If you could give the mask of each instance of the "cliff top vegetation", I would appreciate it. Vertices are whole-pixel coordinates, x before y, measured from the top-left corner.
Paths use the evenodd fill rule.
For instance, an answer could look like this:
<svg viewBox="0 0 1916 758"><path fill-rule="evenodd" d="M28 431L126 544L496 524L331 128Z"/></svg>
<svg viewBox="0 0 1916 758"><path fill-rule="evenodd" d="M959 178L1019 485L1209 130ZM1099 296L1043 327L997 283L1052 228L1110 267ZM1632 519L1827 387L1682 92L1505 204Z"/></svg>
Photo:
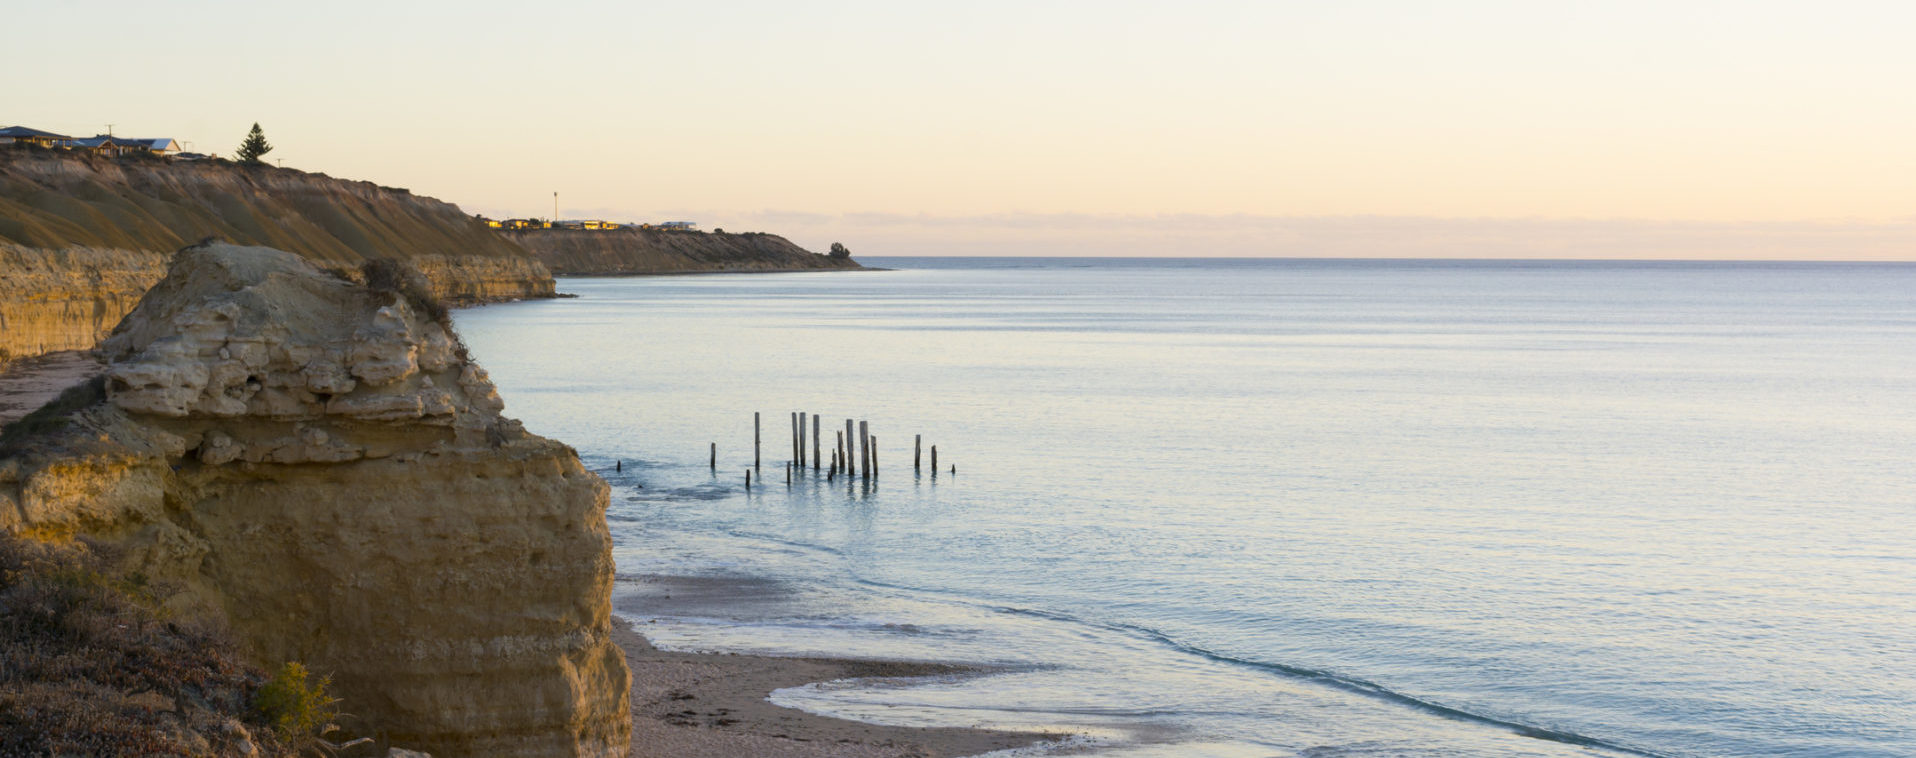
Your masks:
<svg viewBox="0 0 1916 758"><path fill-rule="evenodd" d="M270 680L242 662L223 632L156 611L164 590L137 574L120 578L102 570L112 557L85 543L59 547L0 534L0 755L293 756L299 753L272 728L281 715L257 708L259 690Z"/></svg>

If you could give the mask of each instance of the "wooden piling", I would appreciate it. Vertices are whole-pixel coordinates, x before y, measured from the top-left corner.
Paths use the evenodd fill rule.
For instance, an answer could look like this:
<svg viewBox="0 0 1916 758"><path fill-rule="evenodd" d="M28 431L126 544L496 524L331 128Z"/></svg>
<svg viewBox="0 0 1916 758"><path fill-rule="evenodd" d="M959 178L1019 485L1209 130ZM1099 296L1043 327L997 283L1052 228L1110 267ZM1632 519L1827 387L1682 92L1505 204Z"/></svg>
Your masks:
<svg viewBox="0 0 1916 758"><path fill-rule="evenodd" d="M876 436L872 436L867 439L871 446L869 464L874 477L879 475L878 457L877 453L876 444L877 439Z"/></svg>
<svg viewBox="0 0 1916 758"><path fill-rule="evenodd" d="M710 445L710 467L714 472L716 469L716 442L712 442Z"/></svg>
<svg viewBox="0 0 1916 758"><path fill-rule="evenodd" d="M811 417L812 425L812 463L814 471L821 469L821 457L820 453L821 449L820 432L820 416L814 413Z"/></svg>
<svg viewBox="0 0 1916 758"><path fill-rule="evenodd" d="M785 482L789 488L792 483L792 478L793 462L788 461L785 467Z"/></svg>
<svg viewBox="0 0 1916 758"><path fill-rule="evenodd" d="M754 468L759 468L761 461L761 433L760 412L754 412Z"/></svg>
<svg viewBox="0 0 1916 758"><path fill-rule="evenodd" d="M796 459L798 448L797 434L798 436L798 416L797 412L790 412L788 424L788 446L791 459Z"/></svg>
<svg viewBox="0 0 1916 758"><path fill-rule="evenodd" d="M914 472L921 471L920 462L922 447L922 435L914 435Z"/></svg>
<svg viewBox="0 0 1916 758"><path fill-rule="evenodd" d="M620 461L615 461L615 472L622 472L622 460L618 460Z"/></svg>
<svg viewBox="0 0 1916 758"><path fill-rule="evenodd" d="M849 475L856 475L859 467L853 463L853 455L856 443L854 435L854 425L852 419L847 419L845 432L843 437L846 467L845 472Z"/></svg>
<svg viewBox="0 0 1916 758"><path fill-rule="evenodd" d="M933 476L936 476L938 469L938 459L937 446L933 444L930 449L930 463Z"/></svg>
<svg viewBox="0 0 1916 758"><path fill-rule="evenodd" d="M798 442L799 452L796 465L801 471L807 464L807 436L808 412L798 412Z"/></svg>
<svg viewBox="0 0 1916 758"><path fill-rule="evenodd" d="M860 449L859 454L860 459L859 463L863 478L868 480L871 476L869 426L868 422L860 420L858 424L858 440Z"/></svg>
<svg viewBox="0 0 1916 758"><path fill-rule="evenodd" d="M752 483L752 469L746 469L745 486L748 491L751 489Z"/></svg>

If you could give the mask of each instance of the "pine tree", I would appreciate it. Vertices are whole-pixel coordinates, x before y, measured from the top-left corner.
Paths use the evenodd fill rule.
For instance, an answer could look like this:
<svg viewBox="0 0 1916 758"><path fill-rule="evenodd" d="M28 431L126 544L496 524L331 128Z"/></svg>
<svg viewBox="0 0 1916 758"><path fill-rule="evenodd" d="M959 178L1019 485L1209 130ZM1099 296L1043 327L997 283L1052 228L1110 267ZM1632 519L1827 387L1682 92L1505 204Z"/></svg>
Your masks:
<svg viewBox="0 0 1916 758"><path fill-rule="evenodd" d="M259 124L255 122L250 132L237 151L237 158L242 162L255 164L262 163L261 156L271 151L273 147L268 143Z"/></svg>

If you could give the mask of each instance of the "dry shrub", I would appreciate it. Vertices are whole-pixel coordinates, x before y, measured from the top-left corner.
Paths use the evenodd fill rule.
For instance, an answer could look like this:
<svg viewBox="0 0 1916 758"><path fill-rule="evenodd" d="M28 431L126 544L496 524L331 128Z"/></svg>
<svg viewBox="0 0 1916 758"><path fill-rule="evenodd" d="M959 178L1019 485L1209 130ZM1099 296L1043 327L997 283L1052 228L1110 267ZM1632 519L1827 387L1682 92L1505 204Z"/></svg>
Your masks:
<svg viewBox="0 0 1916 758"><path fill-rule="evenodd" d="M228 639L209 627L166 618L155 610L155 589L141 576L115 577L100 570L109 560L88 546L52 546L0 533L0 756L77 755L238 755L241 736L226 726L242 723L262 756L293 755L250 707L262 676L241 662Z"/></svg>

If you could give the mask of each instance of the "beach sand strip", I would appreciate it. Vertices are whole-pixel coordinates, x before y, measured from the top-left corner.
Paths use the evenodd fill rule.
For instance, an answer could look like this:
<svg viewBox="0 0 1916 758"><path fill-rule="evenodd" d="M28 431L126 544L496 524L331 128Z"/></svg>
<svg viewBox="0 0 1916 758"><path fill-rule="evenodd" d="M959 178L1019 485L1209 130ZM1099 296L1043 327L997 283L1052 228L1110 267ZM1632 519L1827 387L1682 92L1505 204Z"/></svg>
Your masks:
<svg viewBox="0 0 1916 758"><path fill-rule="evenodd" d="M821 716L774 705L766 699L776 689L849 678L934 676L973 673L974 669L931 663L795 658L727 654L666 652L656 649L625 620L615 617L614 641L624 649L632 671L633 757L724 758L782 757L799 758L934 758L976 755L1061 738L1055 735L962 728L891 727Z"/></svg>

